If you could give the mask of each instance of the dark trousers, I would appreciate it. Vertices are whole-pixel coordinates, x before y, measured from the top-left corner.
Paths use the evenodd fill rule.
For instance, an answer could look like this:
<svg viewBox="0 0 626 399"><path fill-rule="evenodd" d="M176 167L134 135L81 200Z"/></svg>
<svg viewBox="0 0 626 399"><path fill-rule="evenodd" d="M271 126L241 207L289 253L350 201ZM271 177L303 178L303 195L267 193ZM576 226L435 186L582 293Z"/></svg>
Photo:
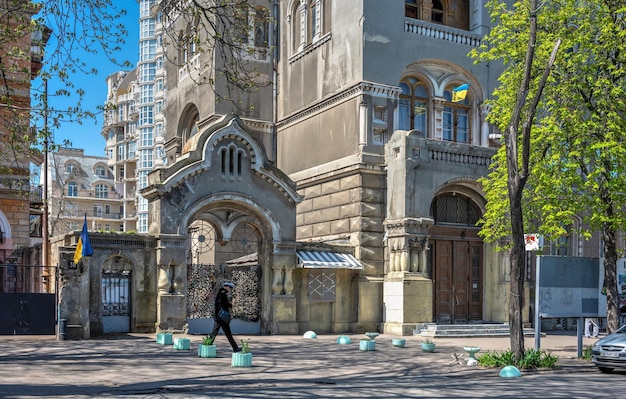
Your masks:
<svg viewBox="0 0 626 399"><path fill-rule="evenodd" d="M210 335L213 339L217 336L220 328L222 329L232 347L234 352L239 349L237 344L232 335L229 323L226 323L220 320L216 317L214 320L214 326L213 330Z"/></svg>

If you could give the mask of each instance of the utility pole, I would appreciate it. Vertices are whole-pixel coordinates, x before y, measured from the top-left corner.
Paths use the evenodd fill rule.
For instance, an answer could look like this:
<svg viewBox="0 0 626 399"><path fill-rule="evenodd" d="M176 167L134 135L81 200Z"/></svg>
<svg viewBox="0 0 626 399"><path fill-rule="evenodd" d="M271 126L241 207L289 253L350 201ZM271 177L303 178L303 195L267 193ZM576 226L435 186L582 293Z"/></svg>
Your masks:
<svg viewBox="0 0 626 399"><path fill-rule="evenodd" d="M48 215L48 149L49 145L48 138L48 83L47 79L44 79L44 137L43 141L44 151L44 164L43 202L42 228L43 248L43 266L45 267L49 266L49 238Z"/></svg>

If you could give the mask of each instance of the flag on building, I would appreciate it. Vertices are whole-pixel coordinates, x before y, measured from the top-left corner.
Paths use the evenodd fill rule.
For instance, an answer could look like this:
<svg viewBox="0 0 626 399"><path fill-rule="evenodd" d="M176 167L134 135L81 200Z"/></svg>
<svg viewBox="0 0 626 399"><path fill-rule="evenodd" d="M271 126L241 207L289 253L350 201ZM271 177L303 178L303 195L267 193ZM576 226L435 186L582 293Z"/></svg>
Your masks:
<svg viewBox="0 0 626 399"><path fill-rule="evenodd" d="M78 241L74 256L74 264L78 264L82 258L82 257L86 256L90 256L94 253L90 243L87 225L86 213L85 215L84 224Z"/></svg>
<svg viewBox="0 0 626 399"><path fill-rule="evenodd" d="M468 84L464 84L457 87L453 89L452 94L452 102L458 102L463 101L466 97L469 87L469 82Z"/></svg>

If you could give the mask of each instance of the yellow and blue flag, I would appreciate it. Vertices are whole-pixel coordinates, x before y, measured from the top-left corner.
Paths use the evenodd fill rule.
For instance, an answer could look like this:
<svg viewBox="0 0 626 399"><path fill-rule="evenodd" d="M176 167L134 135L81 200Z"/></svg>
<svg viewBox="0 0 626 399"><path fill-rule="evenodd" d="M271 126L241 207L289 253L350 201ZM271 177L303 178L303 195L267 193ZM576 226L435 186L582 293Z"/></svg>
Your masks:
<svg viewBox="0 0 626 399"><path fill-rule="evenodd" d="M452 90L452 102L458 102L463 101L466 97L469 87L469 83L458 86Z"/></svg>
<svg viewBox="0 0 626 399"><path fill-rule="evenodd" d="M78 241L74 256L74 264L78 264L83 256L89 256L93 255L93 251L92 247L90 243L87 224L86 215L85 215L84 224Z"/></svg>

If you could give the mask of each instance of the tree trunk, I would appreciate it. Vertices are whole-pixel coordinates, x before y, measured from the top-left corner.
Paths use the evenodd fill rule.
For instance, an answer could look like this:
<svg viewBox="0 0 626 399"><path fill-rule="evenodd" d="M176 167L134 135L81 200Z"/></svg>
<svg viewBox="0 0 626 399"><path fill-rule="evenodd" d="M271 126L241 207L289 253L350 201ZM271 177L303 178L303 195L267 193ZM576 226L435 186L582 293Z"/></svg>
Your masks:
<svg viewBox="0 0 626 399"><path fill-rule="evenodd" d="M512 232L512 239L513 243L510 256L510 280L509 317L511 350L516 360L520 360L523 356L525 350L524 345L522 314L524 280L525 250L522 209L522 196L523 186L518 176L509 174L509 188L510 208Z"/></svg>
<svg viewBox="0 0 626 399"><path fill-rule="evenodd" d="M619 298L617 286L617 261L616 234L614 229L612 229L605 223L602 230L602 236L604 247L604 286L606 294L607 304L607 333L611 333L615 331L619 328L619 321L620 313Z"/></svg>

